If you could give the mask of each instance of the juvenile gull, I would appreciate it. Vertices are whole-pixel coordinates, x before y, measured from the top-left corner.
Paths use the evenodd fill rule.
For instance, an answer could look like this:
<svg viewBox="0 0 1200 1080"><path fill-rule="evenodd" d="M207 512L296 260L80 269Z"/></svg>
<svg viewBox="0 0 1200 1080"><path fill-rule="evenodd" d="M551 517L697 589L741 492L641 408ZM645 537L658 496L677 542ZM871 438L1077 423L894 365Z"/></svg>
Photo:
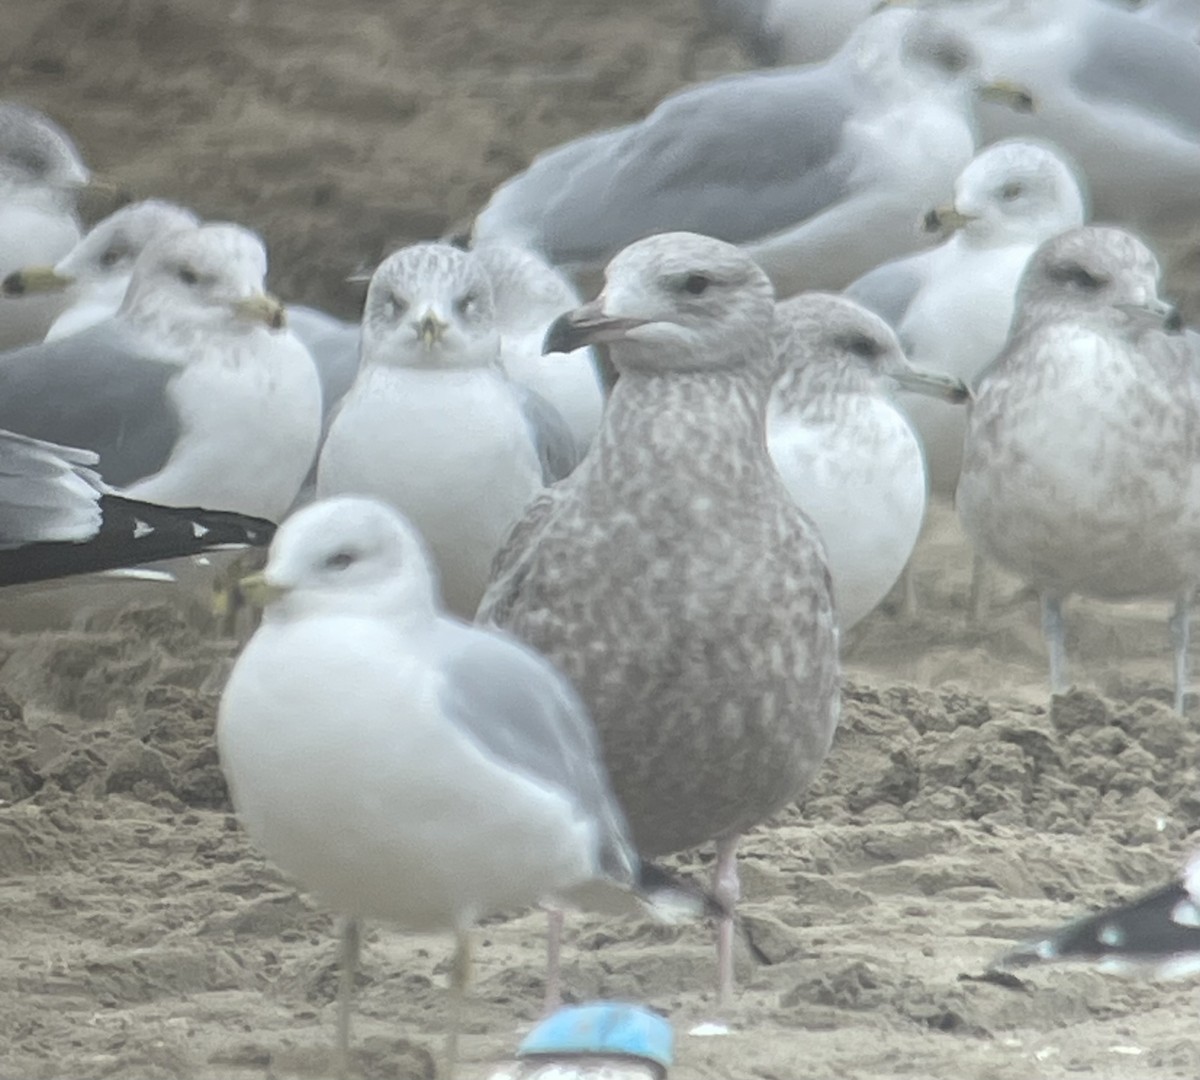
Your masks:
<svg viewBox="0 0 1200 1080"><path fill-rule="evenodd" d="M1157 978L1176 978L1194 975L1200 970L1200 852L1191 856L1182 873L1172 882L1144 894L1131 901L1076 920L1047 935L1025 943L993 962L993 968L1016 968L1057 961L1088 962L1115 973L1148 975Z"/></svg>
<svg viewBox="0 0 1200 1080"><path fill-rule="evenodd" d="M849 630L886 596L902 572L919 535L925 513L927 482L920 444L907 419L892 401L895 387L961 404L969 394L961 380L911 367L888 323L851 301L829 294L805 293L778 304L776 318L791 328L786 371L773 388L767 412L767 445L772 458L790 495L816 526L825 545L841 631Z"/></svg>
<svg viewBox="0 0 1200 1080"><path fill-rule="evenodd" d="M845 294L891 322L912 362L972 382L1000 351L1008 337L1018 282L1031 255L1043 241L1085 222L1085 205L1080 185L1070 166L1049 146L1024 140L1006 140L983 149L957 178L952 204L929 211L928 227L951 232L941 246L881 266L852 284ZM957 487L966 421L965 410L931 398L902 395L899 400L922 440L932 491L949 500Z"/></svg>
<svg viewBox="0 0 1200 1080"><path fill-rule="evenodd" d="M25 266L54 264L77 244L82 233L75 209L77 192L89 183L90 175L71 139L57 125L37 110L10 102L0 102L0 280ZM66 302L64 297L52 295L16 304L0 298L0 350L40 340Z"/></svg>
<svg viewBox="0 0 1200 1080"><path fill-rule="evenodd" d="M169 232L198 227L200 220L190 210L162 200L144 200L121 208L98 223L61 259L52 266L27 266L8 275L0 288L6 297L29 299L48 294L63 293L67 305L48 330L45 340L50 341L73 334L114 316L124 298L137 259L150 241Z"/></svg>
<svg viewBox="0 0 1200 1080"><path fill-rule="evenodd" d="M716 894L727 908L738 898L737 837L804 793L828 752L838 717L837 631L828 570L817 533L787 494L766 450L764 417L769 392L780 366L773 334L774 300L770 281L746 254L724 242L689 234L664 234L633 244L611 261L600 298L562 317L547 334L548 352L606 342L619 375L595 443L574 474L535 501L501 550L478 618L509 630L541 651L577 686L597 726L610 774L640 853L654 855L717 840ZM732 918L724 918L717 943L721 1005L732 995Z"/></svg>
<svg viewBox="0 0 1200 1080"><path fill-rule="evenodd" d="M1042 598L1052 690L1066 687L1062 600L1074 592L1111 601L1156 596L1176 600L1171 626L1175 657L1175 706L1182 712L1186 687L1189 603L1200 576L1200 361L1186 335L1169 332L1177 317L1157 293L1158 265L1152 253L1134 236L1113 227L1084 227L1046 242L1033 257L1019 288L1011 341L980 378L970 410L957 505L966 533L984 553L1036 587Z"/></svg>
<svg viewBox="0 0 1200 1080"><path fill-rule="evenodd" d="M653 233L681 229L708 234L745 247L773 279L780 297L807 288L841 288L880 262L920 247L919 217L930 205L943 200L976 147L972 103L980 90L1027 102L1010 87L985 86L971 43L924 12L892 10L871 18L827 64L790 70L732 75L667 97L644 121L579 139L541 155L527 170L500 186L475 222L475 241L503 240L529 246L572 273L600 266L625 245Z"/></svg>
<svg viewBox="0 0 1200 1080"><path fill-rule="evenodd" d="M603 394L591 350L583 350L569 356L559 354L543 355L542 344L548 327L561 314L579 305L581 298L571 282L532 251L503 243L477 245L472 251L487 271L493 290L496 320L500 337L500 364L509 377L541 396L557 409L571 431L580 456L585 453L598 428L603 405Z"/></svg>
<svg viewBox="0 0 1200 1080"><path fill-rule="evenodd" d="M197 508L181 509L125 499L110 492L95 471L98 455L86 450L61 446L0 430L0 587L132 566L230 547L268 544L275 529L271 522L236 514Z"/></svg>
<svg viewBox="0 0 1200 1080"><path fill-rule="evenodd" d="M507 378L499 366L500 346L487 270L471 254L445 244L418 244L393 254L376 270L368 290L362 325L362 365L330 428L318 464L316 495L371 494L402 510L419 529L436 562L448 608L460 616L471 618L487 583L492 559L516 519L545 485L570 471L578 457L570 433L551 405Z"/></svg>
<svg viewBox="0 0 1200 1080"><path fill-rule="evenodd" d="M214 224L164 235L149 244L137 262L125 300L115 317L71 337L0 354L0 427L98 453L101 477L123 496L175 506L203 506L277 520L291 504L315 454L320 430L320 391L311 357L282 326L282 306L262 291L267 259L260 239L235 225Z"/></svg>
<svg viewBox="0 0 1200 1080"><path fill-rule="evenodd" d="M262 850L323 903L345 916L338 1024L340 1075L346 1075L350 1012L362 919L382 919L412 931L452 931L456 936L448 1055L452 1074L459 1007L469 968L469 930L480 918L558 897L597 903L641 888L642 869L607 779L592 726L571 685L542 658L506 635L460 623L441 614L432 567L414 529L393 510L373 500L347 497L318 502L298 512L278 531L260 587L271 598L260 627L239 657L222 697L216 730L220 757L239 819ZM667 899L687 904L688 896L667 888Z"/></svg>

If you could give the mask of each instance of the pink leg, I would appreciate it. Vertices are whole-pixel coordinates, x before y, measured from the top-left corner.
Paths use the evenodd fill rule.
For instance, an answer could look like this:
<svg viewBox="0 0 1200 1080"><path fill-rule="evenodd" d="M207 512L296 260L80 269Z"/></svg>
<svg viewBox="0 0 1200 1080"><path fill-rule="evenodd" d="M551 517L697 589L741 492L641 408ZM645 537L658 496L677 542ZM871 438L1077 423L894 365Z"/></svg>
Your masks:
<svg viewBox="0 0 1200 1080"><path fill-rule="evenodd" d="M736 855L739 837L735 836L717 840L713 890L715 897L729 912L720 919L717 939L718 1009L724 1011L731 1005L733 993L733 945L734 925L733 912L740 895L740 882L738 877Z"/></svg>
<svg viewBox="0 0 1200 1080"><path fill-rule="evenodd" d="M561 944L564 925L564 914L562 910L554 908L547 908L548 923L547 940L547 958L543 1014L548 1015L558 1009L562 1003L560 971Z"/></svg>

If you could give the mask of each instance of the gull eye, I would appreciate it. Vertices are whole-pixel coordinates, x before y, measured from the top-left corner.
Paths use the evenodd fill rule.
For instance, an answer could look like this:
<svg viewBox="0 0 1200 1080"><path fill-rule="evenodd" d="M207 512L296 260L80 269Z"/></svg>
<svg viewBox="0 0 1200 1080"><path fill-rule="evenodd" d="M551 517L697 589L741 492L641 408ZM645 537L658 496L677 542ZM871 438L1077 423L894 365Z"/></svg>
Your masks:
<svg viewBox="0 0 1200 1080"><path fill-rule="evenodd" d="M970 57L966 50L956 44L944 44L936 50L934 58L938 65L950 73L959 73L966 69L970 62Z"/></svg>
<svg viewBox="0 0 1200 1080"><path fill-rule="evenodd" d="M882 348L878 342L865 334L855 333L839 339L837 343L841 348L860 358L870 360L880 355Z"/></svg>
<svg viewBox="0 0 1200 1080"><path fill-rule="evenodd" d="M200 277L192 268L183 266L178 269L177 275L180 281L189 286L194 286L199 283Z"/></svg>
<svg viewBox="0 0 1200 1080"><path fill-rule="evenodd" d="M1003 185L1000 191L1000 196L1003 201L1012 201L1021 196L1024 192L1024 187L1019 181L1009 181Z"/></svg>
<svg viewBox="0 0 1200 1080"><path fill-rule="evenodd" d="M400 318L409 310L409 303L403 298L394 294L385 300L385 307L389 315L394 318Z"/></svg>
<svg viewBox="0 0 1200 1080"><path fill-rule="evenodd" d="M357 559L357 553L347 550L339 550L326 558L323 563L324 569L335 571L342 571L350 567Z"/></svg>
<svg viewBox="0 0 1200 1080"><path fill-rule="evenodd" d="M465 294L456 300L454 304L454 308L459 315L465 318L470 316L474 311L478 304L478 297L476 293L472 291Z"/></svg>
<svg viewBox="0 0 1200 1080"><path fill-rule="evenodd" d="M99 264L105 268L110 268L118 263L124 257L124 252L120 249L116 247L110 247L103 252L99 259Z"/></svg>
<svg viewBox="0 0 1200 1080"><path fill-rule="evenodd" d="M701 273L689 273L682 281L682 290L693 296L703 295L712 283L712 279Z"/></svg>
<svg viewBox="0 0 1200 1080"><path fill-rule="evenodd" d="M1108 283L1108 279L1093 274L1077 263L1069 263L1048 268L1048 276L1055 281L1089 291L1096 291Z"/></svg>

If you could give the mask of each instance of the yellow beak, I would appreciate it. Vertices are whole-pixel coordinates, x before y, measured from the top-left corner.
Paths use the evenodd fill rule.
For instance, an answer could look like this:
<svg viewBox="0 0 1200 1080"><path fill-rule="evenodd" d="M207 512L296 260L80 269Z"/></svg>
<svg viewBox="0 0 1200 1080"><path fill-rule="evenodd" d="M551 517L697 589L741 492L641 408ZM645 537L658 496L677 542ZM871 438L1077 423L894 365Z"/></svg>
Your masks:
<svg viewBox="0 0 1200 1080"><path fill-rule="evenodd" d="M940 232L948 235L962 228L972 221L977 220L974 215L965 214L959 211L952 205L946 205L929 210L923 220L923 228L925 232L931 233Z"/></svg>
<svg viewBox="0 0 1200 1080"><path fill-rule="evenodd" d="M979 87L978 94L982 100L1006 106L1018 112L1029 113L1036 111L1036 100L1027 88L1006 80L996 80Z"/></svg>
<svg viewBox="0 0 1200 1080"><path fill-rule="evenodd" d="M18 297L33 293L44 293L61 291L75 282L71 277L59 274L52 266L31 266L13 272L3 279L0 289L5 297Z"/></svg>
<svg viewBox="0 0 1200 1080"><path fill-rule="evenodd" d="M257 607L264 607L286 595L287 590L268 581L263 572L257 572L241 578L238 582L238 587L246 602Z"/></svg>
<svg viewBox="0 0 1200 1080"><path fill-rule="evenodd" d="M233 309L238 316L253 321L261 321L272 329L279 330L286 326L286 311L281 301L269 294L257 293L234 302Z"/></svg>
<svg viewBox="0 0 1200 1080"><path fill-rule="evenodd" d="M420 339L427 349L432 349L434 345L440 341L448 327L448 323L444 322L431 310L427 310L418 324L418 331Z"/></svg>

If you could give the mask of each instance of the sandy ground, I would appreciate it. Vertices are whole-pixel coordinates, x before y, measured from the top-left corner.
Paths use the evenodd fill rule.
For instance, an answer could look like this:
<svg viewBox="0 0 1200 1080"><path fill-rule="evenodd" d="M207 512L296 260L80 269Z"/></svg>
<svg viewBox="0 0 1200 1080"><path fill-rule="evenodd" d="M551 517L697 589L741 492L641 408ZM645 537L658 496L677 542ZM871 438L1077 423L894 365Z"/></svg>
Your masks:
<svg viewBox="0 0 1200 1080"><path fill-rule="evenodd" d="M1166 609L1072 604L1068 641L1081 689L1049 704L1034 602L1002 581L991 618L980 628L966 624L969 554L948 513L937 513L917 565L924 610L913 622L880 611L855 638L848 668L843 728L822 779L806 803L744 844L745 928L731 1036L701 1039L686 1032L714 1015L709 932L579 917L569 923L565 970L571 998L635 998L665 1011L679 1034L677 1077L780 1080L905 1077L1002 1080L1083 1075L1119 1079L1200 1076L1194 988L1113 980L1087 971L1046 971L1005 986L979 979L990 956L1038 928L1137 892L1173 870L1200 815L1196 723L1170 714ZM464 223L494 185L541 148L579 131L637 116L680 82L739 63L728 42L702 40L694 0L482 0L321 2L317 0L17 0L0 11L5 93L48 110L76 134L90 161L136 194L166 196L261 229L271 244L276 291L352 315L358 297L342 280L400 242L439 234ZM70 631L0 634L0 1075L30 1077L323 1077L330 1073L336 959L330 921L250 850L231 816L211 739L216 701L236 646L203 630L176 605L148 600ZM355 1036L365 1077L432 1077L443 1028L448 942L374 929L366 950ZM483 927L465 1040L466 1077L487 1076L539 1012L543 919L535 914ZM698 872L711 856L706 851L680 860Z"/></svg>

